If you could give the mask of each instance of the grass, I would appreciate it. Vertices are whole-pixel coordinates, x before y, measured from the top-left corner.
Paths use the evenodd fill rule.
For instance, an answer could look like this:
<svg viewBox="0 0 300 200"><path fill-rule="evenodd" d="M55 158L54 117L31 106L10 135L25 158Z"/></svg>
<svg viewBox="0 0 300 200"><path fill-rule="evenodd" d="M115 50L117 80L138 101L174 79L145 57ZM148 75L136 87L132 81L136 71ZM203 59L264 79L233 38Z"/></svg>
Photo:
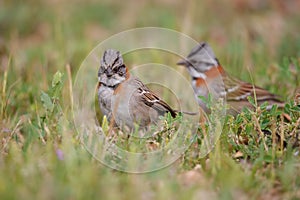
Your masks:
<svg viewBox="0 0 300 200"><path fill-rule="evenodd" d="M0 180L0 199L34 198L53 199L81 199L85 198L104 199L197 199L201 198L242 199L299 199L300 178L299 139L299 108L293 104L294 93L300 85L299 79L300 69L299 23L300 17L295 0L282 3L263 3L248 1L205 1L201 2L191 1L174 3L168 0L148 2L127 1L121 4L105 0L99 3L93 1L73 3L66 1L15 1L0 2ZM207 40L215 50L220 60L229 72L251 83L250 74L256 84L282 96L287 101L284 111L291 116L291 121L281 118L281 111L274 107L270 112L263 106L252 112L246 110L235 118L227 115L221 137L211 152L205 157L201 156L200 147L204 139L200 133L188 150L173 164L155 172L143 174L129 174L110 169L92 157L83 146L76 131L72 117L72 84L81 63L93 47L111 35L138 26L160 26L177 30L187 34L200 41ZM173 64L178 58L161 59L156 52L149 54L145 51L138 56L124 60L129 64L135 64L147 60L166 63L178 70L188 77L186 72ZM133 142L132 146L135 150L142 147L143 143ZM127 144L126 138L122 138L121 145ZM163 98L169 100L167 94Z"/></svg>

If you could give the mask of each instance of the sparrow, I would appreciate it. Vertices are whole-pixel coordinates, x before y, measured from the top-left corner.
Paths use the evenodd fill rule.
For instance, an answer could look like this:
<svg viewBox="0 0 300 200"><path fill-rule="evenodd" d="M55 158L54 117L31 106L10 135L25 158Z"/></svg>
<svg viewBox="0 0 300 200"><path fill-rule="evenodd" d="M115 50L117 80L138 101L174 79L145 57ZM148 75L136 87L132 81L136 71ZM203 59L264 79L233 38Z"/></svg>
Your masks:
<svg viewBox="0 0 300 200"><path fill-rule="evenodd" d="M176 64L185 66L192 79L192 85L194 93L199 105L206 113L210 112L204 101L198 96L202 96L208 98L209 94L216 99L222 98L229 106L229 114L235 115L241 112L244 107L254 109L254 107L248 100L249 96L256 100L258 106L266 102L268 102L267 110L271 108L273 104L277 104L278 107L284 107L284 103L280 99L280 97L262 88L236 78L229 75L224 69L216 57L215 54L207 42L202 42L191 50L186 59L180 61Z"/></svg>
<svg viewBox="0 0 300 200"><path fill-rule="evenodd" d="M148 125L157 121L159 116L162 116L169 112L174 119L176 116L176 112L165 102L157 95L154 93L147 87L136 77L130 74L125 64L124 64L122 56L118 50L108 49L104 53L100 61L100 66L98 72L98 100L101 111L103 115L106 115L110 123L115 123L120 127L126 126L132 130L137 125L140 127L147 127Z"/></svg>

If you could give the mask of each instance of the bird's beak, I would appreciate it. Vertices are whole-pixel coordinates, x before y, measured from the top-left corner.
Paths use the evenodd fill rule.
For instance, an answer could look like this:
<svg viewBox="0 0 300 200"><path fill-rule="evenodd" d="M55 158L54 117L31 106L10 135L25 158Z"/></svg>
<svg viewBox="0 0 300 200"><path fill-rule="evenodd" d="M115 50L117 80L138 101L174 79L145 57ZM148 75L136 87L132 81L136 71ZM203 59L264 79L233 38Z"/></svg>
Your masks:
<svg viewBox="0 0 300 200"><path fill-rule="evenodd" d="M183 59L181 60L175 64L180 65L187 66L188 64L189 63L185 60Z"/></svg>

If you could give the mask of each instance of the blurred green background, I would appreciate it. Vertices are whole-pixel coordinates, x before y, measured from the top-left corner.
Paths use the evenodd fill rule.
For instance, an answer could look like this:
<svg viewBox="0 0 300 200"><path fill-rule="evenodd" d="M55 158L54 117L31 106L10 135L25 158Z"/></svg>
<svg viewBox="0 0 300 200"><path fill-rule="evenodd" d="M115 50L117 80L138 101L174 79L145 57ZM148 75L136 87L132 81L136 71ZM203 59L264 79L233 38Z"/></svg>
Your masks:
<svg viewBox="0 0 300 200"><path fill-rule="evenodd" d="M79 144L73 129L63 120L58 122L58 116L48 116L40 101L40 92L49 90L53 74L59 70L65 74L60 103L66 116L70 116L70 100L69 87L82 61L97 44L114 34L133 28L149 26L169 28L186 34L198 41L208 41L227 70L234 75L248 81L252 75L256 84L282 96L284 100L292 99L295 91L299 84L299 68L287 63L291 57L299 63L300 53L300 1L296 0L203 0L171 1L173 0L133 1L87 0L83 1L51 0L0 0L0 82L1 96L0 137L1 141L0 174L0 199L26 198L67 199L83 198L112 199L138 197L142 199L223 198L257 198L266 199L276 197L283 198L300 197L298 188L300 184L299 173L295 176L300 164L292 159L285 165L271 166L258 159L250 166L237 164L226 151L222 154L218 148L208 160L197 160L191 164L182 163L184 158L174 165L159 172L145 175L130 175L112 171L95 161ZM63 161L57 159L57 150L62 150L65 157ZM48 135L46 141L41 141L40 136ZM206 172L198 169L206 165ZM71 75L69 77L67 65L70 66ZM57 129L59 123L67 124Z"/></svg>
<svg viewBox="0 0 300 200"><path fill-rule="evenodd" d="M216 52L217 56L229 72L245 80L249 80L249 68L256 83L282 95L291 97L294 83L290 83L291 79L284 77L280 77L283 59L285 57L297 57L300 53L300 42L299 29L300 15L298 11L300 1L244 1L240 0L202 1L189 0L184 2L167 0L151 1L127 1L122 3L114 1L57 1L53 0L45 1L2 1L0 3L0 40L1 74L7 67L7 58L11 56L11 63L8 86L18 80L23 83L15 85L14 94L26 89L26 96L18 95L17 99L10 104L22 112L26 112L35 98L37 89L46 89L53 73L58 70L64 70L67 63L71 65L73 76L89 52L99 43L112 35L132 28L149 26L170 28L186 34L198 41L208 41ZM22 101L22 106L18 105Z"/></svg>

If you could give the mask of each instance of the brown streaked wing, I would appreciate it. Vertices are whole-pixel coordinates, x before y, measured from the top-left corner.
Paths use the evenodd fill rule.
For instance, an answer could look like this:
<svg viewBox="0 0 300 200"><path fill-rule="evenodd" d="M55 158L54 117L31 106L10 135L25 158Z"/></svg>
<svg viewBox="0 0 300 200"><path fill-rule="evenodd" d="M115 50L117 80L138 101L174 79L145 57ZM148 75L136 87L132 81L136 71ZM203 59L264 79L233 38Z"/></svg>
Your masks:
<svg viewBox="0 0 300 200"><path fill-rule="evenodd" d="M271 101L277 103L282 103L278 96L260 87L251 84L246 82L241 81L237 79L227 76L224 77L224 82L226 90L226 95L227 101L239 101L244 100L248 101L247 97L251 95L254 99L254 93L256 96L256 98L258 102L263 101L261 102L267 101Z"/></svg>
<svg viewBox="0 0 300 200"><path fill-rule="evenodd" d="M139 80L138 80L140 87L141 91L145 91L145 92L142 96L142 101L143 99L144 103L150 107L151 107L161 114L166 112L170 112L170 113L172 117L176 117L177 114L176 113L167 103L162 100L154 93Z"/></svg>

